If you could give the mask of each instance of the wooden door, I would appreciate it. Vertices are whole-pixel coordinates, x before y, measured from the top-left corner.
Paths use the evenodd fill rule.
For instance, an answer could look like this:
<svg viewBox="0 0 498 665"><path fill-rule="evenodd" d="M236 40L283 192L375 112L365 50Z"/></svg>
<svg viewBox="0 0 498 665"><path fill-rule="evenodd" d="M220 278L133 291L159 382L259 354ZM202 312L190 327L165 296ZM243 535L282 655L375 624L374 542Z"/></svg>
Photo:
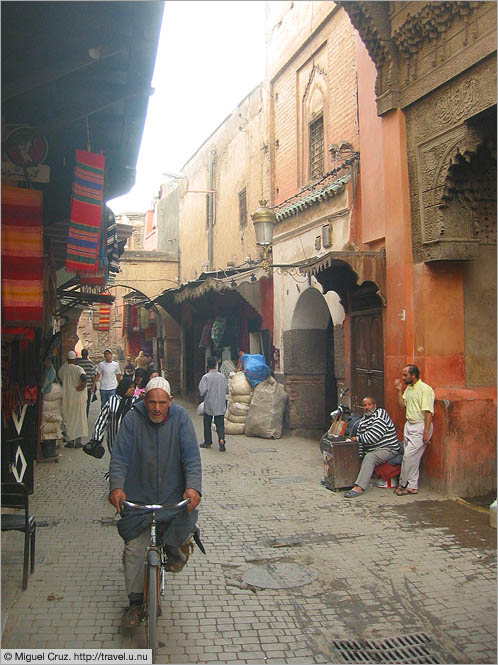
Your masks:
<svg viewBox="0 0 498 665"><path fill-rule="evenodd" d="M352 358L352 407L355 412L361 412L362 399L367 395L373 396L376 400L378 406L384 406L384 376L383 353L383 335L382 314L381 310L371 310L367 311L352 312L352 334L351 338Z"/></svg>

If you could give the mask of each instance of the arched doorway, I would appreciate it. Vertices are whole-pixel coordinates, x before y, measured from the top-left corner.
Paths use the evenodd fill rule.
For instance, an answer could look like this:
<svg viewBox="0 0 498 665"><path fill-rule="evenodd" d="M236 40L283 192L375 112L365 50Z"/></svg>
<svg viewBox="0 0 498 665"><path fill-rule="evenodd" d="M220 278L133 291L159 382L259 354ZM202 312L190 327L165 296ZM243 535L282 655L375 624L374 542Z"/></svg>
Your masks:
<svg viewBox="0 0 498 665"><path fill-rule="evenodd" d="M337 398L335 370L335 357L334 328L329 308L323 296L316 288L310 287L301 294L296 304L291 323L291 329L283 332L285 385L290 398L289 403L289 427L303 434L315 437L329 425L329 414L331 409L335 407Z"/></svg>

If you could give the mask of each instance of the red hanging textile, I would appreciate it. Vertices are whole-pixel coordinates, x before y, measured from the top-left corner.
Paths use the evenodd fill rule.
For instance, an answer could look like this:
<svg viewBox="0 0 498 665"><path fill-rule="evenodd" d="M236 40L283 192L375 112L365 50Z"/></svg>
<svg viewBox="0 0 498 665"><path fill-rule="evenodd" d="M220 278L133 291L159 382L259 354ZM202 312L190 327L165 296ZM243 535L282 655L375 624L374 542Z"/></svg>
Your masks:
<svg viewBox="0 0 498 665"><path fill-rule="evenodd" d="M109 331L110 327L110 315L111 309L110 305L101 302L99 312L99 320L98 331Z"/></svg>
<svg viewBox="0 0 498 665"><path fill-rule="evenodd" d="M80 284L84 286L90 286L94 285L96 286L105 285L106 279L105 275L103 273L102 275L88 276L80 275Z"/></svg>
<svg viewBox="0 0 498 665"><path fill-rule="evenodd" d="M43 264L42 193L36 190L2 186L1 220L2 230L1 234L2 278L1 284L2 306L2 325L5 330L12 326L41 327L43 320L43 290L42 286Z"/></svg>
<svg viewBox="0 0 498 665"><path fill-rule="evenodd" d="M76 150L76 161L74 170L69 231L67 240L66 259L66 270L75 273L94 273L98 271L99 261L100 240L102 225L105 157L101 155L80 150Z"/></svg>

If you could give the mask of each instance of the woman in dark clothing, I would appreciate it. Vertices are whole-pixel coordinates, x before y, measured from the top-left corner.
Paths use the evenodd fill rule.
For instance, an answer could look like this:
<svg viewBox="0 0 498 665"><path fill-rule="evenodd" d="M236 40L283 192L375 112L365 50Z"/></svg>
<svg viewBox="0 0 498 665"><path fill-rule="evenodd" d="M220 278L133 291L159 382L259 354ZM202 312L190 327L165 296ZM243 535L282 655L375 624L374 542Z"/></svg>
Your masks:
<svg viewBox="0 0 498 665"><path fill-rule="evenodd" d="M137 368L135 371L135 382L136 386L134 394L136 398L142 397L143 393L145 393L145 388L146 384L145 377L146 379L147 370L143 368Z"/></svg>

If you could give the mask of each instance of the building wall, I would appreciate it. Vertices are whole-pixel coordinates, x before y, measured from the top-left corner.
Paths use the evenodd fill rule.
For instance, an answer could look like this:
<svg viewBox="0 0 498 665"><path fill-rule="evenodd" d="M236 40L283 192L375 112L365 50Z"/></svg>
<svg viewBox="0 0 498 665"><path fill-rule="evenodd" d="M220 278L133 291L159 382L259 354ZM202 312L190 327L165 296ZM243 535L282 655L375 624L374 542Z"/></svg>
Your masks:
<svg viewBox="0 0 498 665"><path fill-rule="evenodd" d="M328 172L337 165L329 151L330 144L350 143L357 150L359 141L358 130L356 70L356 35L347 15L343 10L328 2L299 2L282 17L276 16L277 24L269 29L271 39L277 42L269 44L269 64L271 116L270 146L272 158L272 196L275 204L281 203L311 182L309 171L309 124L323 113L325 162L323 171ZM286 37L290 40L280 57L276 55L283 39L284 28ZM311 12L311 20L306 19ZM292 53L288 50L292 44Z"/></svg>
<svg viewBox="0 0 498 665"><path fill-rule="evenodd" d="M181 281L186 282L194 279L208 268L207 194L194 191L209 190L211 160L215 158L215 203L213 237L213 269L218 270L225 268L230 263L236 266L242 264L248 255L256 260L257 254L253 225L249 216L259 207L259 201L264 195L263 179L267 160L267 150L265 142L265 104L262 86L257 86L206 141L182 169L188 180L179 184L180 241L181 253ZM239 193L246 188L247 218L245 226L239 224Z"/></svg>
<svg viewBox="0 0 498 665"><path fill-rule="evenodd" d="M385 344L386 406L400 429L405 414L396 406L392 380L406 363L414 362L421 368L422 378L435 388L436 400L433 441L424 457L421 484L462 496L482 495L496 487L496 228L496 185L482 188L473 179L463 179L465 195L454 186L461 174L457 169L472 171L470 162L480 165L487 157L496 170L496 3L376 3L376 12L370 12L370 3L344 3L377 65L377 112L382 115L382 173L384 188L377 191L378 174L364 168L366 149L362 144L361 194L363 211L375 210L375 197L384 199L387 296L387 305L384 315ZM362 75L370 66L359 67L360 121L363 113L362 92L370 95ZM380 225L375 234L363 234L364 241L381 235ZM420 21L424 29L413 30L414 21ZM386 28L391 30L389 49ZM369 224L364 213L362 223Z"/></svg>
<svg viewBox="0 0 498 665"><path fill-rule="evenodd" d="M120 262L121 271L116 278L116 283L125 284L134 287L152 299L167 288L174 288L177 284L177 253L166 253L154 251L125 251L121 257Z"/></svg>
<svg viewBox="0 0 498 665"><path fill-rule="evenodd" d="M154 251L158 249L157 225L157 221L156 214L155 210L148 210L145 214L144 225L143 248L146 251Z"/></svg>
<svg viewBox="0 0 498 665"><path fill-rule="evenodd" d="M157 251L178 254L179 222L179 183L176 183L169 188L163 186L161 193L161 198L156 202L155 211L157 223Z"/></svg>
<svg viewBox="0 0 498 665"><path fill-rule="evenodd" d="M312 180L310 170L310 125L321 117L323 121L323 176L339 166L344 160L329 151L331 145L349 144L350 153L359 149L357 90L356 36L346 13L332 2L270 3L267 28L268 50L267 75L270 87L270 138L272 202L282 210L300 198L320 189L319 177ZM307 278L284 271L274 271L274 342L280 357L279 369L289 395L289 421L291 427L314 436L327 425L330 396L326 399L327 386L337 381L337 374L330 376L331 367L338 370L342 382L349 360L344 355L344 345L337 345L342 357L337 358L327 331L331 320L337 337L343 339L345 315L344 304L333 290L322 296L322 288L314 277ZM274 228L273 261L277 264L288 264L316 257L328 251L350 249L356 190L355 174L350 173L350 180L335 194L281 219ZM319 324L309 311L308 321L296 316L304 293L327 317ZM347 176L349 170L337 171L333 177ZM322 242L324 229L330 242ZM318 181L315 190L305 188Z"/></svg>
<svg viewBox="0 0 498 665"><path fill-rule="evenodd" d="M386 223L385 214L385 200L382 133L382 119L378 116L375 101L375 89L376 69L363 43L358 36L356 46L358 69L358 106L360 129L360 182L359 187L361 198L361 221L356 238L359 243L368 245L377 247L382 246L385 236Z"/></svg>

